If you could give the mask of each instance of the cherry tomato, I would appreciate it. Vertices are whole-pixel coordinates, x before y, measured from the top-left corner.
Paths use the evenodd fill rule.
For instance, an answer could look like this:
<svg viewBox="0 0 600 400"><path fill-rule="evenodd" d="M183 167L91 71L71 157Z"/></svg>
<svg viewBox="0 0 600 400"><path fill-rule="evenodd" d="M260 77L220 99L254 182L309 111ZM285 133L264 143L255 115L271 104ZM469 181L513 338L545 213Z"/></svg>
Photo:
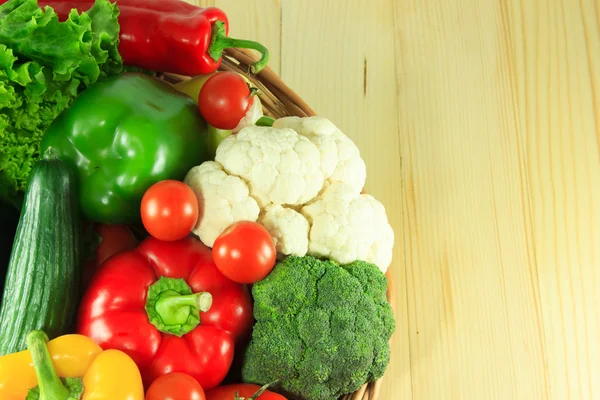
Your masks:
<svg viewBox="0 0 600 400"><path fill-rule="evenodd" d="M214 127L225 130L230 130L235 128L246 114L253 103L253 96L247 82L237 73L227 71L218 73L210 77L204 84L200 90L198 98L198 105L201 113L207 122Z"/></svg>
<svg viewBox="0 0 600 400"><path fill-rule="evenodd" d="M219 386L206 392L206 400L234 400L236 392L238 392L240 398L248 399L253 398L254 394L258 392L261 388L260 386L252 384L231 384L229 385ZM267 390L257 397L257 400L287 400L285 397L279 394Z"/></svg>
<svg viewBox="0 0 600 400"><path fill-rule="evenodd" d="M176 372L171 372L157 378L150 386L146 394L145 400L204 400L206 399L204 391L200 384L192 377L184 373Z"/></svg>
<svg viewBox="0 0 600 400"><path fill-rule="evenodd" d="M83 281L84 287L87 287L93 276L101 265L105 261L110 257L114 255L133 248L138 244L138 241L127 225L95 224L93 228L96 234L100 236L101 240L94 254L95 255L86 261L83 271Z"/></svg>
<svg viewBox="0 0 600 400"><path fill-rule="evenodd" d="M142 223L150 235L160 240L167 241L172 241L179 240L189 235L198 220L199 212L199 207L197 197L191 188L182 182L174 180L165 180L154 184L146 191L142 199L141 206L141 211Z"/></svg>
<svg viewBox="0 0 600 400"><path fill-rule="evenodd" d="M229 279L239 283L252 284L265 278L274 267L276 259L276 250L272 239L268 231L258 223L250 221L242 221L231 224L215 241L212 250L214 261L218 269Z"/></svg>

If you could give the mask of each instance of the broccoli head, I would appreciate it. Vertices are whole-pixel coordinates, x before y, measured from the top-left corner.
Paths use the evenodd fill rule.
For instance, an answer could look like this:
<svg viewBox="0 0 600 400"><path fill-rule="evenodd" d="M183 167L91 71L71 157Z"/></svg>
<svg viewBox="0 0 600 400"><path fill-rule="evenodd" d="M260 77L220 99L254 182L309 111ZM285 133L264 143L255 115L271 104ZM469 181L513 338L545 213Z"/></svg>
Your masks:
<svg viewBox="0 0 600 400"><path fill-rule="evenodd" d="M395 322L391 307L386 299L387 279L376 265L361 261L344 265L308 256L301 257L289 256L277 265L267 277L253 286L255 324L251 341L244 356L242 375L244 381L262 385L277 381L273 388L286 394L308 400L330 400L359 389L363 384L376 380L382 376L389 362L390 356L389 340L395 329Z"/></svg>

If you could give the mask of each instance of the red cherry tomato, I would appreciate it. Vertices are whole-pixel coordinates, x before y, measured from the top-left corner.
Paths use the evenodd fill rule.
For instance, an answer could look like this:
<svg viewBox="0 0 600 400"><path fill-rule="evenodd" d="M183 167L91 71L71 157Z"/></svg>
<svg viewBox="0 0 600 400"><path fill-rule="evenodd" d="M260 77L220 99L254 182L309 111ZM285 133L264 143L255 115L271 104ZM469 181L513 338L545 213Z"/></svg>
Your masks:
<svg viewBox="0 0 600 400"><path fill-rule="evenodd" d="M220 72L210 77L204 84L199 92L198 105L201 113L207 122L211 125L219 129L230 130L235 128L246 114L253 103L253 98L252 93L247 83L239 74L232 72Z"/></svg>
<svg viewBox="0 0 600 400"><path fill-rule="evenodd" d="M264 279L274 267L276 259L276 250L272 239L268 231L259 223L248 221L241 221L231 224L215 241L212 250L214 262L223 275L238 283L251 284Z"/></svg>
<svg viewBox="0 0 600 400"><path fill-rule="evenodd" d="M199 212L199 207L197 198L192 189L182 182L174 180L165 180L152 185L145 193L142 199L141 206L141 216L143 225L150 235L160 240L167 241L174 241L179 240L189 235L198 220Z"/></svg>
<svg viewBox="0 0 600 400"><path fill-rule="evenodd" d="M206 399L204 391L199 383L192 377L186 374L177 372L172 372L158 377L149 387L144 400L204 400Z"/></svg>
<svg viewBox="0 0 600 400"><path fill-rule="evenodd" d="M258 392L261 388L260 386L252 384L231 384L214 388L206 392L206 400L234 400L236 392L238 392L239 397L247 399L253 398L254 394ZM267 390L257 397L257 400L287 400L285 396Z"/></svg>

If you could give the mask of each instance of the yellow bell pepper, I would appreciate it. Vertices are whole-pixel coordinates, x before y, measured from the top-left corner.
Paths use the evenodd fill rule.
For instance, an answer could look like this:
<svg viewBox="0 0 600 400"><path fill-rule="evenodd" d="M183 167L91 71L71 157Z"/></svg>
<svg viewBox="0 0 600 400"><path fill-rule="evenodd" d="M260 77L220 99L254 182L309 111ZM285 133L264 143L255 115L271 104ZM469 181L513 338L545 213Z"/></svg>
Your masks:
<svg viewBox="0 0 600 400"><path fill-rule="evenodd" d="M21 400L33 398L41 400L144 400L144 390L139 369L129 356L119 350L110 350L104 351L88 337L81 335L65 335L48 342L48 338L43 331L31 331L27 337L28 350L0 357L0 400ZM34 397L33 392L37 392L40 397Z"/></svg>

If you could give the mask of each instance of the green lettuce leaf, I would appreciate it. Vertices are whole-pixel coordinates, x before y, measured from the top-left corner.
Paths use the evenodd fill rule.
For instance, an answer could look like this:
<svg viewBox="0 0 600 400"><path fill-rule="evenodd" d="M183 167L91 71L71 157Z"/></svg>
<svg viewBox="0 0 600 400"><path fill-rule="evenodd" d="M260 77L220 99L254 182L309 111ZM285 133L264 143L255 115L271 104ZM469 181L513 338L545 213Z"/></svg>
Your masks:
<svg viewBox="0 0 600 400"><path fill-rule="evenodd" d="M60 22L56 13L51 7L40 8L36 0L10 0L0 6L0 197L14 202L25 189L31 168L38 159L40 141L49 124L86 88L103 78L121 73L123 69L122 59L118 51L119 40L118 7L108 0L97 0L89 11L80 13L72 10L67 20Z"/></svg>

